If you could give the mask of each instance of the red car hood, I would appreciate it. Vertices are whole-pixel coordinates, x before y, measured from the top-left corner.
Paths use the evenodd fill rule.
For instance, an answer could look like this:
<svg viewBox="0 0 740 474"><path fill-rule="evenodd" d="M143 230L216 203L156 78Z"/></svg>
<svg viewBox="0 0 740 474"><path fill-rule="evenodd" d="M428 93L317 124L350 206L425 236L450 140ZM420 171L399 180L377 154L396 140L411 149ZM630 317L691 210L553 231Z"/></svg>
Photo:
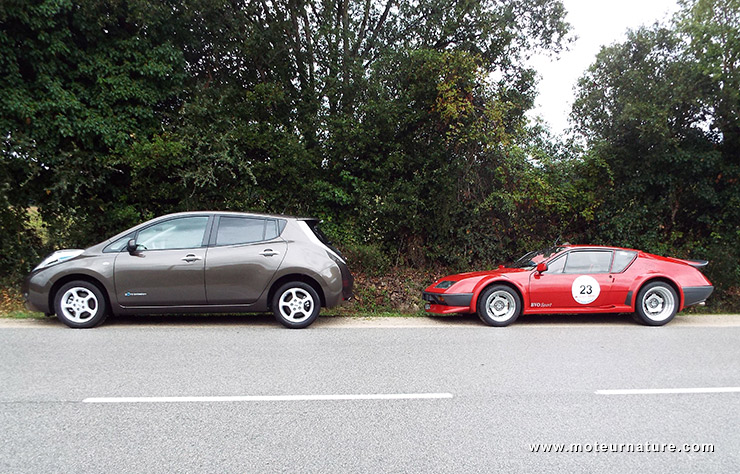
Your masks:
<svg viewBox="0 0 740 474"><path fill-rule="evenodd" d="M519 268L510 268L501 266L496 269L483 271L468 272L445 276L439 280L454 280L458 281L467 278L485 277L489 276L505 274L510 273L516 273L525 272L530 270Z"/></svg>

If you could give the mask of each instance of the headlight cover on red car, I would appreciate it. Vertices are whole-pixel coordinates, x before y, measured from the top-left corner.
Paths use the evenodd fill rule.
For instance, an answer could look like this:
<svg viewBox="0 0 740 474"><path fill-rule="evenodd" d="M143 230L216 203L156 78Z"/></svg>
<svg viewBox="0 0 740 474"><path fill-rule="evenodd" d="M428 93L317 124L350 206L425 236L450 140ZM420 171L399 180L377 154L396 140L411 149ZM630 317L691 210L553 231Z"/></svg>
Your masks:
<svg viewBox="0 0 740 474"><path fill-rule="evenodd" d="M457 282L453 280L444 280L436 284L434 288L443 289L447 289L454 285Z"/></svg>

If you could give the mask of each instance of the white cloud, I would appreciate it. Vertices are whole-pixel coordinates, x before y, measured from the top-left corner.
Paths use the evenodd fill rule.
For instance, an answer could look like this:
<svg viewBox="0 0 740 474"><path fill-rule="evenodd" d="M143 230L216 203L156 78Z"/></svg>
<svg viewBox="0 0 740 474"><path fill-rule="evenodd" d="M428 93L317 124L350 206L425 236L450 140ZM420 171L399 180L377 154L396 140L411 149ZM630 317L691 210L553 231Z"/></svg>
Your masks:
<svg viewBox="0 0 740 474"><path fill-rule="evenodd" d="M572 33L578 37L569 50L562 53L559 58L551 58L544 56L533 57L530 62L539 74L538 96L534 110L528 115L542 117L555 134L563 132L568 126L567 118L570 112L574 96L574 88L578 79L593 61L602 46L625 40L627 30L669 19L678 9L677 0L563 0L567 13L567 21L572 25Z"/></svg>

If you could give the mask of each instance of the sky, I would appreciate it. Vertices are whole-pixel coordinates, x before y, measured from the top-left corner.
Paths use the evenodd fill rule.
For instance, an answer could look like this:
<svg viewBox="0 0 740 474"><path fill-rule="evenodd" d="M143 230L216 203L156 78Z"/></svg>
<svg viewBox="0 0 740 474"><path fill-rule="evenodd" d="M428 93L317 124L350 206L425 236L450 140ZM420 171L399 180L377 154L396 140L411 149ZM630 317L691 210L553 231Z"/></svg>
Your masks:
<svg viewBox="0 0 740 474"><path fill-rule="evenodd" d="M571 24L572 33L578 37L568 50L553 58L542 56L533 57L530 63L539 73L538 95L534 110L529 113L530 117L540 116L555 134L561 134L568 126L568 118L574 97L574 88L578 79L593 62L602 45L625 41L627 29L636 29L643 25L651 25L657 21L668 20L678 9L677 0L562 0L567 12L566 20Z"/></svg>

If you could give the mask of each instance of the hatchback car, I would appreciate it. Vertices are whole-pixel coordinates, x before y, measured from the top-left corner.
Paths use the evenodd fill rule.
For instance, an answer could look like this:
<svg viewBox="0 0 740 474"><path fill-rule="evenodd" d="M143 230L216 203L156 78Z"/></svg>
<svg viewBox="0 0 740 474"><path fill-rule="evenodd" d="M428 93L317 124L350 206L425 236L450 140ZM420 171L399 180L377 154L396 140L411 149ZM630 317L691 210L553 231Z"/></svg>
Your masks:
<svg viewBox="0 0 740 474"><path fill-rule="evenodd" d="M55 313L62 322L72 328L89 328L101 324L108 315L205 312L210 313L272 311L279 322L290 328L307 328L317 317L321 307L333 307L351 298L353 278L343 257L329 242L319 228L317 219L272 215L225 212L187 212L163 216L138 225L84 250L61 250L50 255L33 270L24 283L23 292L28 309L51 315Z"/></svg>
<svg viewBox="0 0 740 474"><path fill-rule="evenodd" d="M426 311L430 313L476 313L484 323L493 326L505 326L515 321L520 314L571 313L612 313L631 312L637 322L653 326L664 325L673 319L677 312L689 306L703 303L713 291L713 286L698 269L707 265L705 260L688 260L658 256L637 250L597 246L576 246L564 245L528 253L512 265L500 267L494 270L450 275L436 281L423 292Z"/></svg>

